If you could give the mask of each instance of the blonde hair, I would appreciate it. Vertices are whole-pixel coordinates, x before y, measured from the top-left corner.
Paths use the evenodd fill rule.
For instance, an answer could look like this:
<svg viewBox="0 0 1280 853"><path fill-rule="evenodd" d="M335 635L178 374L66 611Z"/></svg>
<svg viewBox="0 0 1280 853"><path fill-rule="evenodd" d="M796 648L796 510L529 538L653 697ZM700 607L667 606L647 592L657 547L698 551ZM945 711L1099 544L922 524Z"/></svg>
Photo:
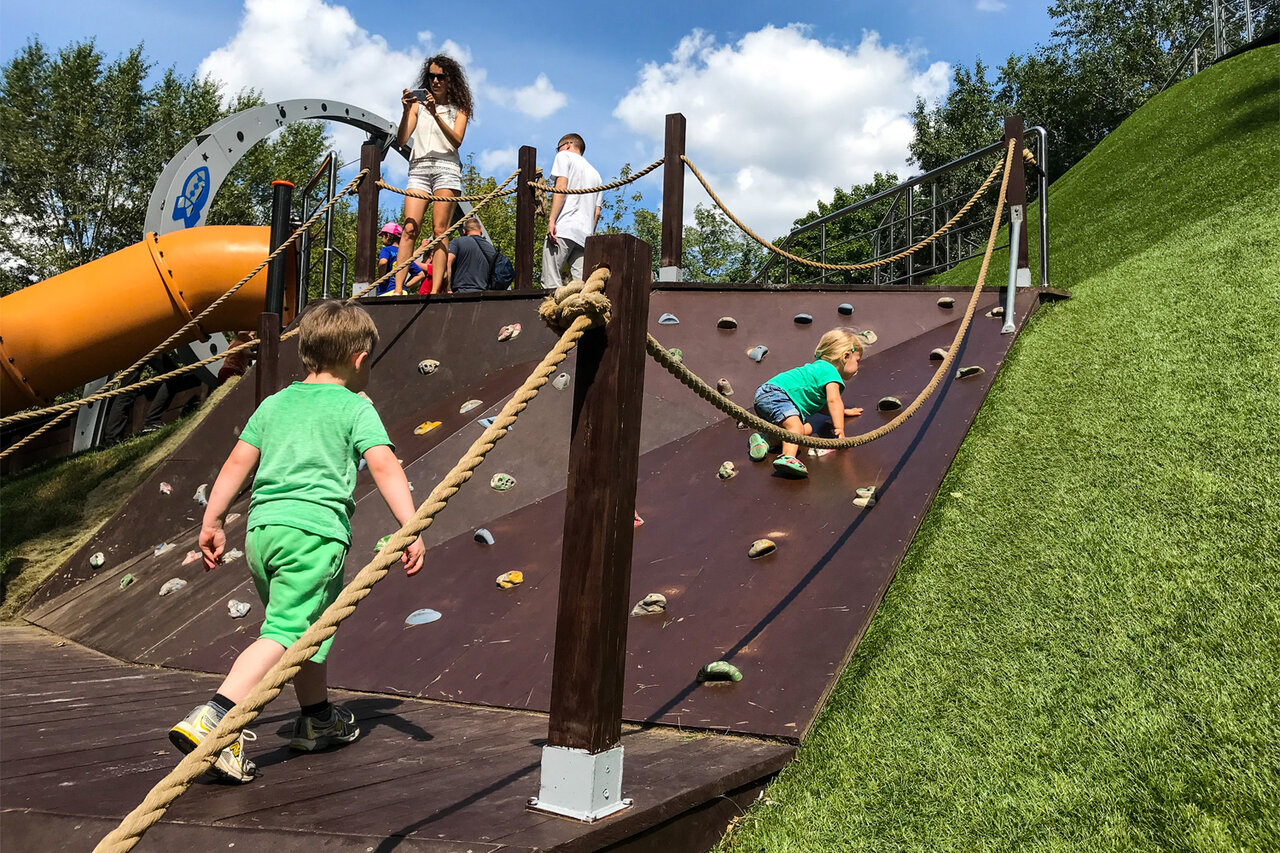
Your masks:
<svg viewBox="0 0 1280 853"><path fill-rule="evenodd" d="M305 368L312 373L333 369L343 365L359 352L372 352L379 339L377 328L369 314L360 306L338 300L324 300L315 303L306 310L299 323L299 354Z"/></svg>
<svg viewBox="0 0 1280 853"><path fill-rule="evenodd" d="M836 363L849 351L856 351L861 358L865 348L863 339L852 329L840 327L830 330L822 336L815 351L814 358Z"/></svg>

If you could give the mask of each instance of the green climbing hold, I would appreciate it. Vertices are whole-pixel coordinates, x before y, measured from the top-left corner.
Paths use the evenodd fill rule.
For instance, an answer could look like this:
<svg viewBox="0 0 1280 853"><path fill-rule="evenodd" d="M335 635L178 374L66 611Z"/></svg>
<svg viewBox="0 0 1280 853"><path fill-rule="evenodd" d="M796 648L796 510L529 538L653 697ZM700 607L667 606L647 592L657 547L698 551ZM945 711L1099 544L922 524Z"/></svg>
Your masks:
<svg viewBox="0 0 1280 853"><path fill-rule="evenodd" d="M958 380L980 375L986 372L982 366L972 365L959 368L956 372L955 377Z"/></svg>
<svg viewBox="0 0 1280 853"><path fill-rule="evenodd" d="M709 682L730 683L740 682L743 676L740 670L735 666L723 660L718 660L704 665L698 672L697 679L700 684Z"/></svg>
<svg viewBox="0 0 1280 853"><path fill-rule="evenodd" d="M380 538L375 545L374 549L375 553L381 552L381 551L389 541L391 537L391 533Z"/></svg>
<svg viewBox="0 0 1280 853"><path fill-rule="evenodd" d="M883 412L894 411L902 408L902 403L898 398L891 396L886 396L879 401L877 405L878 410Z"/></svg>
<svg viewBox="0 0 1280 853"><path fill-rule="evenodd" d="M132 574L126 574L120 579L119 588L122 590L128 587L134 582L134 578Z"/></svg>
<svg viewBox="0 0 1280 853"><path fill-rule="evenodd" d="M497 473L490 479L490 487L497 491L506 491L513 487L516 483L515 477L505 473Z"/></svg>
<svg viewBox="0 0 1280 853"><path fill-rule="evenodd" d="M671 348L667 351L672 360L678 363L682 363L683 355L682 350L678 348Z"/></svg>

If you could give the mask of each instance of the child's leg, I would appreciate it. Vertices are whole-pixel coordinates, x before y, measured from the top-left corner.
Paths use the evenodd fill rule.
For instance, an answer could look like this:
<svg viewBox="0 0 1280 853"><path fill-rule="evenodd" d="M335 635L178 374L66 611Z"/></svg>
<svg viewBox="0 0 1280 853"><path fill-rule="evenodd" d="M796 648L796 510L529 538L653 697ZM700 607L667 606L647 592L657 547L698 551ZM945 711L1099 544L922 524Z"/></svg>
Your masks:
<svg viewBox="0 0 1280 853"><path fill-rule="evenodd" d="M794 415L788 417L783 420L780 426L788 431L805 435L812 435L812 425L806 421L802 421L798 416ZM782 455L787 456L796 457L800 445L786 441L783 441L782 446Z"/></svg>
<svg viewBox="0 0 1280 853"><path fill-rule="evenodd" d="M404 223L398 250L396 265L404 263L412 254L418 237L419 227L424 215L427 201L406 195L404 209ZM395 284L394 293L399 294L404 291L404 284L409 271L406 265L394 276Z"/></svg>
<svg viewBox="0 0 1280 853"><path fill-rule="evenodd" d="M299 706L303 708L324 704L328 702L327 689L327 662L321 662L307 661L301 665L298 673L292 681Z"/></svg>
<svg viewBox="0 0 1280 853"><path fill-rule="evenodd" d="M218 689L218 693L237 704L243 701L253 688L282 657L286 647L274 640L266 638L259 638L238 656L230 672Z"/></svg>

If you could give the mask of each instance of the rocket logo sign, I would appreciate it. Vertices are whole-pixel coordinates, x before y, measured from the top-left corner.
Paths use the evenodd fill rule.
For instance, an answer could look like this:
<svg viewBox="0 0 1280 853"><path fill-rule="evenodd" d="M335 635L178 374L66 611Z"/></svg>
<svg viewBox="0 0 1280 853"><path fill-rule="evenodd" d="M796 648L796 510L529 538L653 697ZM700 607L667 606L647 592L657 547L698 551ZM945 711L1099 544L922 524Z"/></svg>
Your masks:
<svg viewBox="0 0 1280 853"><path fill-rule="evenodd" d="M181 194L175 200L172 215L173 221L181 220L188 229L198 223L208 198L210 175L207 166L200 166L191 172L185 180Z"/></svg>

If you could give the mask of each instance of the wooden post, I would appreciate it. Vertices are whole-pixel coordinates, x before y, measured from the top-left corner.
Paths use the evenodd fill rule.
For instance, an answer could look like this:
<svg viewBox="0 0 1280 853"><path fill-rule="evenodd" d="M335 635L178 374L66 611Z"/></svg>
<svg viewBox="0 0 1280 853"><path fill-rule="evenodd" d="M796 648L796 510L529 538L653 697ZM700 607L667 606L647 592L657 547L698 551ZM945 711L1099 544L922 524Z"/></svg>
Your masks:
<svg viewBox="0 0 1280 853"><path fill-rule="evenodd" d="M514 290L534 290L533 274L534 256L540 245L534 233L535 223L536 191L530 184L536 177L536 148L522 145L518 154L518 165L519 171L516 197Z"/></svg>
<svg viewBox="0 0 1280 853"><path fill-rule="evenodd" d="M686 121L683 114L675 113L666 115L663 175L663 199L662 230L659 281L682 281L682 249L685 164L681 158L685 153Z"/></svg>
<svg viewBox="0 0 1280 853"><path fill-rule="evenodd" d="M354 285L357 292L374 280L377 250L379 188L375 184L380 178L380 168L382 156L381 140L371 139L362 144L360 161L361 169L369 169L368 173L357 190L357 238L354 265Z"/></svg>
<svg viewBox="0 0 1280 853"><path fill-rule="evenodd" d="M1010 208L1016 205L1021 206L1025 213L1026 201L1026 166L1023 153L1024 147L1024 124L1021 116L1010 116L1005 119L1005 141L1012 139L1016 140L1006 192L1006 202ZM1030 278L1027 227L1022 227L1017 248L1017 263L1019 286L1029 286ZM1010 251L1016 251L1011 246Z"/></svg>
<svg viewBox="0 0 1280 853"><path fill-rule="evenodd" d="M626 646L634 524L652 248L631 235L590 236L585 247L585 272L607 265L612 274L605 291L613 306L613 318L607 327L589 330L578 344L562 556L547 747L543 751L540 796L531 802L531 807L590 821L630 805L621 796L622 774L621 720L626 666Z"/></svg>
<svg viewBox="0 0 1280 853"><path fill-rule="evenodd" d="M258 332L259 342L257 348L258 354L255 366L255 407L261 404L264 399L280 389L279 348L281 329L281 318L279 314L264 311L259 317Z"/></svg>

